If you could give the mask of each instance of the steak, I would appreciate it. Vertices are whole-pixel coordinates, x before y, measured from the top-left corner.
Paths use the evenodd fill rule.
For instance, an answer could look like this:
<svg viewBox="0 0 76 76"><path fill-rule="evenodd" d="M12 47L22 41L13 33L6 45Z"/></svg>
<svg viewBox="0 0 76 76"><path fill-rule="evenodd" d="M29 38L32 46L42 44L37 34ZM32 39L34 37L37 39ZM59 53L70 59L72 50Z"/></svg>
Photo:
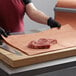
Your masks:
<svg viewBox="0 0 76 76"><path fill-rule="evenodd" d="M51 39L41 38L36 41L34 40L30 42L29 41L28 47L34 49L47 49L51 47L52 45L57 43L57 40Z"/></svg>

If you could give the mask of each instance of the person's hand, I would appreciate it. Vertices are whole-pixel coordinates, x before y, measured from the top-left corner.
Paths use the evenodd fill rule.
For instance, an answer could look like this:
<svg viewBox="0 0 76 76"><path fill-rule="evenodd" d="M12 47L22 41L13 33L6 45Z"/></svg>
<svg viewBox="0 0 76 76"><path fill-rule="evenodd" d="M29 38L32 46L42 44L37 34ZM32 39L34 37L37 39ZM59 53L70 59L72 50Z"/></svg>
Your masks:
<svg viewBox="0 0 76 76"><path fill-rule="evenodd" d="M61 24L54 20L50 17L47 22L48 26L50 26L50 28L56 28L57 26L58 30L61 26Z"/></svg>
<svg viewBox="0 0 76 76"><path fill-rule="evenodd" d="M6 31L2 28L0 26L0 39L3 39L2 36L7 37L8 37L8 35Z"/></svg>

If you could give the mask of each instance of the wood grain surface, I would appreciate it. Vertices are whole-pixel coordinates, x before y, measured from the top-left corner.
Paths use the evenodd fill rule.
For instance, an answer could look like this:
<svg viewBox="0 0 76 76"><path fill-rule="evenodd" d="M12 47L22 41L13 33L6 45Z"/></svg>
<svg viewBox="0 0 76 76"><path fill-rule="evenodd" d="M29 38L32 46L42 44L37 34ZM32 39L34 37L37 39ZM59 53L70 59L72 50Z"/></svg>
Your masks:
<svg viewBox="0 0 76 76"><path fill-rule="evenodd" d="M55 51L61 49L67 48L71 47L76 46L76 30L74 30L71 26L67 24L67 25L60 27L62 28L58 30L57 28L47 30L42 32L31 34L18 35L14 35L10 36L7 38L5 38L5 42L6 42L10 45L16 48L24 53L28 55L34 55L43 53L48 52ZM52 39L56 39L57 40L57 44L53 45L48 49L32 49L27 47L29 42L33 40L36 40L40 38L47 38L48 40L48 38Z"/></svg>
<svg viewBox="0 0 76 76"><path fill-rule="evenodd" d="M27 66L33 64L39 63L47 61L50 61L63 58L67 57L74 56L76 55L76 30L71 27L71 26L67 24L68 25L61 26L63 27L59 30L55 28L56 29L51 29L41 32L32 34L20 35L10 36L7 38L5 38L5 41L9 44L14 47L16 47L20 50L15 51L19 53L17 54L15 54L5 50L1 48L0 49L0 60L1 60L6 63L5 65L7 64L14 68L15 68L23 66ZM23 46L22 46L24 42L24 46L26 48L26 46L28 43L30 41L34 39L35 40L39 38L42 38L40 37L51 38L56 38L58 40L58 44L51 47L49 48L51 49L40 50L35 50L31 49L33 50L29 49L29 50L27 49L23 51L21 48L23 47ZM56 49L54 50L50 50L52 49ZM17 44L19 45L14 45Z"/></svg>

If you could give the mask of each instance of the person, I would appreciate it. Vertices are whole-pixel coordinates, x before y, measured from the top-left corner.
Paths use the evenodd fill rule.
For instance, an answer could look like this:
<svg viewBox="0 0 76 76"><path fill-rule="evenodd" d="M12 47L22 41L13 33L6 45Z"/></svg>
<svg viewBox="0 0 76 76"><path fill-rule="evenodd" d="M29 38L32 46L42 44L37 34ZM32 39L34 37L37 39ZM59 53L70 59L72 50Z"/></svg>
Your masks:
<svg viewBox="0 0 76 76"><path fill-rule="evenodd" d="M29 16L30 19L39 23L47 25L51 28L57 28L55 27L60 28L61 26L62 25L50 17L48 16L44 13L36 8L31 0L0 0L0 36L3 35L4 37L8 37L9 33L7 32L23 32L24 30L24 21L23 21L25 13Z"/></svg>

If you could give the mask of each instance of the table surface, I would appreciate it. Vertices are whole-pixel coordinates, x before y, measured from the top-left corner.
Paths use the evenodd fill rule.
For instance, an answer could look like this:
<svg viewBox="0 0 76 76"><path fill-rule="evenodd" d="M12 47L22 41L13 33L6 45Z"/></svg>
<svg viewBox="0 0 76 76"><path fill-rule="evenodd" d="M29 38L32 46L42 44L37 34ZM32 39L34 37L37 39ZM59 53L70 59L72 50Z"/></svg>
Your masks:
<svg viewBox="0 0 76 76"><path fill-rule="evenodd" d="M63 69L63 68L66 68L68 66L68 67L75 66L76 63L75 60L76 61L76 56L73 56L73 57L63 58L63 59L58 59L58 60L48 61L48 62L44 62L44 63L33 64L33 65L30 65L25 67L20 67L20 68L13 68L9 66L4 64L6 64L0 61L0 69L2 69L5 72L9 74L25 73L24 72L33 72L33 74L35 73L36 74L36 72L39 73L39 71L40 69L44 71L46 71L44 69L48 68L48 71L49 71L49 69L50 69L50 71L56 70L56 67L58 71L60 68L61 67ZM71 63L70 65L69 63ZM65 65L63 65L64 63ZM51 67L51 69L49 67ZM37 72L38 69L38 72ZM66 65L68 65L66 66ZM54 67L54 66L56 66ZM74 63L73 62L74 62ZM60 66L59 65L60 65ZM59 68L58 68L59 67ZM52 70L51 70L52 69Z"/></svg>

